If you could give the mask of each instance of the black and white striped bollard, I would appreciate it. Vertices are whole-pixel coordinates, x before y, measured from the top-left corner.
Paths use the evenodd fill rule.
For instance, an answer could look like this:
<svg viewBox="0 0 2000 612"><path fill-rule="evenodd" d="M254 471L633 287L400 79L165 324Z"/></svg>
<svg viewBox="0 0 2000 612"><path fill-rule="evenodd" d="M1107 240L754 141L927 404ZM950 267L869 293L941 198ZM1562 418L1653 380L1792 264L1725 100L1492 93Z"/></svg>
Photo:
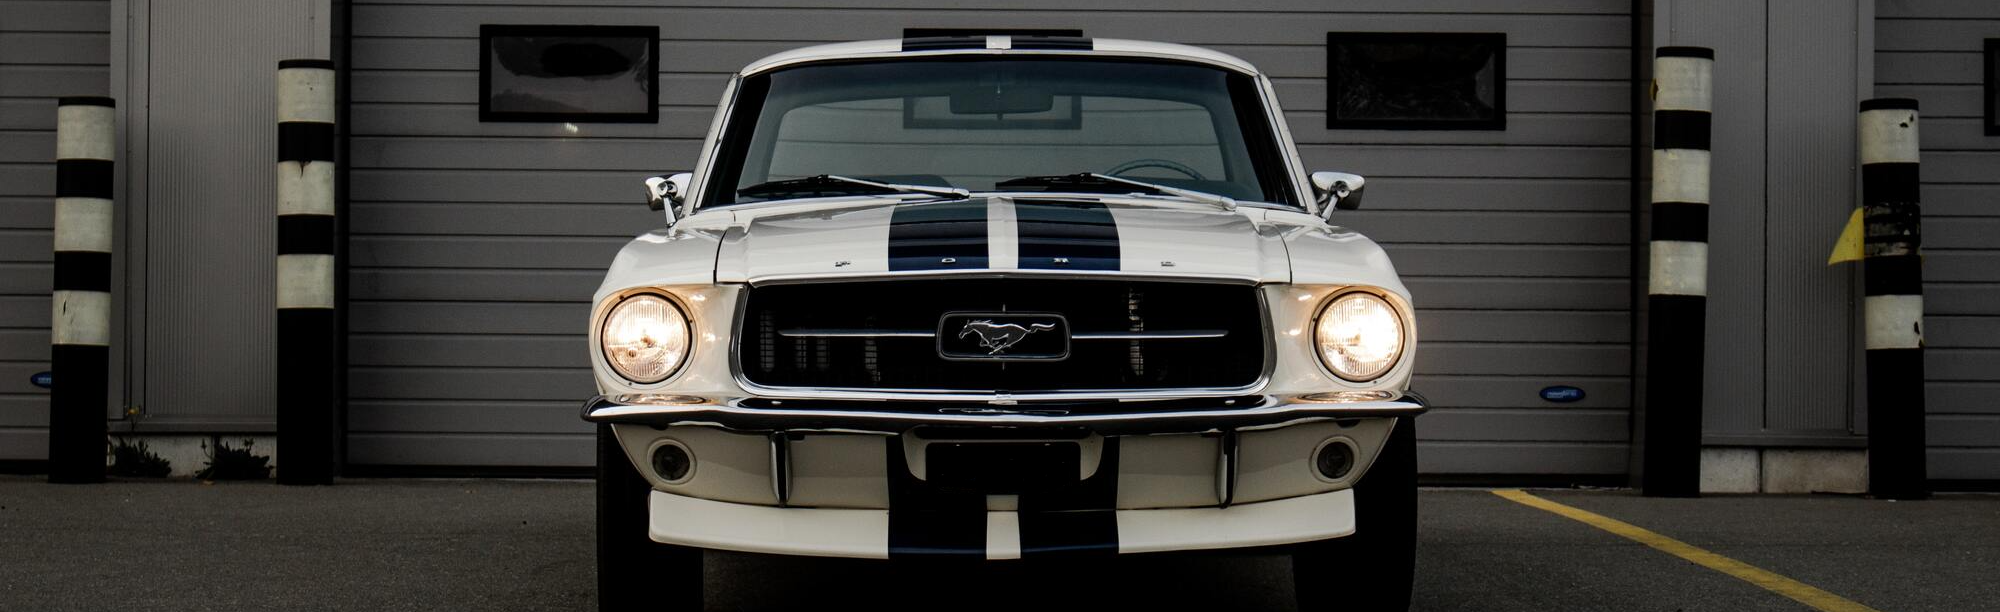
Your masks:
<svg viewBox="0 0 2000 612"><path fill-rule="evenodd" d="M1924 364L1923 360L1920 190L1919 173L1918 102L1911 99L1885 98L1861 102L1858 135L1862 166L1864 219L1864 298L1867 381L1869 490L1877 498L1918 499L1929 496L1926 465Z"/></svg>
<svg viewBox="0 0 2000 612"><path fill-rule="evenodd" d="M56 483L101 483L105 476L111 306L111 269L115 231L113 201L116 117L114 100L104 97L65 97L58 100L56 209L53 236L54 273L52 299L51 370L57 376L51 390L49 429L49 481Z"/></svg>
<svg viewBox="0 0 2000 612"><path fill-rule="evenodd" d="M1652 160L1652 218L1650 252L1648 353L1643 488L1647 496L1689 497L1699 495L1703 392L1710 166L1711 90L1714 50L1696 47L1664 47L1657 49L1655 67L1654 150Z"/></svg>
<svg viewBox="0 0 2000 612"><path fill-rule="evenodd" d="M278 193L276 386L278 439L282 458L277 474L280 484L330 484L337 472L340 424L338 377L339 314L336 301L336 248L338 239L334 193L335 145L334 64L326 59L281 60L277 76L278 159L276 184Z"/></svg>

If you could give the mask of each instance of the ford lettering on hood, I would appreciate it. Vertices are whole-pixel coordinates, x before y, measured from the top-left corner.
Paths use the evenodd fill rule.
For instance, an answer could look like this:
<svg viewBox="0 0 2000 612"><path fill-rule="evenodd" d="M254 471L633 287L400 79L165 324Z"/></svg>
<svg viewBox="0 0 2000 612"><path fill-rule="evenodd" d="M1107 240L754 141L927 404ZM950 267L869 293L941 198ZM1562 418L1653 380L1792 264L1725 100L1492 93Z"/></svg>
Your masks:
<svg viewBox="0 0 2000 612"><path fill-rule="evenodd" d="M1089 273L1115 272L1244 280L1263 280L1266 256L1284 257L1278 236L1262 232L1246 215L1188 204L1030 196L987 196L954 201L890 202L756 216L724 244L718 260L742 259L742 278L717 277L724 282L757 282L836 275L921 274L1025 271Z"/></svg>

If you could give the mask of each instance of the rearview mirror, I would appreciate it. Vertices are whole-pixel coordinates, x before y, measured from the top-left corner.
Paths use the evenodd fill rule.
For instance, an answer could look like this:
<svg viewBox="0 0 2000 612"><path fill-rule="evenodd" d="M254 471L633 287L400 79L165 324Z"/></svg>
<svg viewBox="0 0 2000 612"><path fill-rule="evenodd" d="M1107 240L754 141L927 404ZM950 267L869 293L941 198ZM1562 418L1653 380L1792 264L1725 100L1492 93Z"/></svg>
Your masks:
<svg viewBox="0 0 2000 612"><path fill-rule="evenodd" d="M1366 180L1360 175L1342 172L1320 171L1311 173L1310 177L1321 214L1326 217L1333 209L1345 210L1358 209L1361 203Z"/></svg>
<svg viewBox="0 0 2000 612"><path fill-rule="evenodd" d="M663 211L670 226L676 219L676 208L683 204L685 192L692 177L691 173L676 173L678 174L654 176L645 179L649 209Z"/></svg>
<svg viewBox="0 0 2000 612"><path fill-rule="evenodd" d="M1050 89L1034 87L1010 87L1002 88L987 85L957 89L950 94L949 111L956 115L1005 115L1046 113L1054 108L1054 94Z"/></svg>

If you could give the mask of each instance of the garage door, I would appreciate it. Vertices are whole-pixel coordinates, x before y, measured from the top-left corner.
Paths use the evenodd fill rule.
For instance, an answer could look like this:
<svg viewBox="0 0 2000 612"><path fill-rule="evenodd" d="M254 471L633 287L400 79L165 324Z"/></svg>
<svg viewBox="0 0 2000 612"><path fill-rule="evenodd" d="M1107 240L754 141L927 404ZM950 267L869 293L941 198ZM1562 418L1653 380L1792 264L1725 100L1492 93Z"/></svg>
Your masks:
<svg viewBox="0 0 2000 612"><path fill-rule="evenodd" d="M1879 2L1876 29L1876 95L1917 98L1922 106L1922 163L1924 227L1925 322L1929 460L1929 473L1933 479L2000 482L2000 207L2000 173L2000 138L1986 136L1981 54L1985 38L2000 38L2000 5L1973 2L1945 4Z"/></svg>
<svg viewBox="0 0 2000 612"><path fill-rule="evenodd" d="M374 3L355 5L353 27L352 300L350 459L357 464L411 466L587 466L592 460L588 429L576 418L577 400L591 393L583 335L588 296L620 243L657 221L637 203L640 177L689 167L728 74L760 56L809 43L899 36L906 27L1080 28L1092 36L1164 40L1208 46L1244 57L1272 74L1310 167L1360 172L1372 178L1371 209L1339 217L1386 244L1416 296L1424 341L1416 385L1441 406L1424 420L1423 470L1440 474L1625 474L1630 386L1628 3L1621 0L1500 3L1452 0L1409 9L1403 2L1358 1L1339 11L1310 0L1273 0L1213 5L1161 0L1093 4L1088 12L1057 0L982 2L987 8L926 10L916 1L850 0L802 8L713 7L711 3L595 3L588 9L520 2ZM648 25L661 27L661 114L658 124L501 124L477 120L478 30L482 23ZM1500 32L1508 35L1507 129L1499 131L1383 131L1326 129L1326 39L1331 31ZM1582 401L1550 405L1537 392L1552 384L1584 388Z"/></svg>
<svg viewBox="0 0 2000 612"><path fill-rule="evenodd" d="M0 0L0 75L0 461L39 460L47 459L48 392L29 383L32 375L48 370L53 211L56 97L108 94L109 3Z"/></svg>

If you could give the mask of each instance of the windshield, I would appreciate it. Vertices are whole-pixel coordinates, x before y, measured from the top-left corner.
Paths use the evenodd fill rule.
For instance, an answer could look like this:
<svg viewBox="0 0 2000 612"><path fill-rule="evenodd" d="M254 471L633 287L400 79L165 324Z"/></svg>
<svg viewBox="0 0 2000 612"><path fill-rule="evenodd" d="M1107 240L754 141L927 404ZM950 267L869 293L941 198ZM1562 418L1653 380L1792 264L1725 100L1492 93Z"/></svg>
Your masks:
<svg viewBox="0 0 2000 612"><path fill-rule="evenodd" d="M995 189L1011 179L1097 173L1245 200L1294 205L1278 150L1251 76L1195 64L1143 61L1047 57L997 59L981 56L806 65L747 78L739 89L735 111L724 135L703 205L714 206L807 196L799 190L771 189L771 183L829 175L896 184L989 191L1019 190L1020 181ZM1055 184L1033 190L1068 191Z"/></svg>

